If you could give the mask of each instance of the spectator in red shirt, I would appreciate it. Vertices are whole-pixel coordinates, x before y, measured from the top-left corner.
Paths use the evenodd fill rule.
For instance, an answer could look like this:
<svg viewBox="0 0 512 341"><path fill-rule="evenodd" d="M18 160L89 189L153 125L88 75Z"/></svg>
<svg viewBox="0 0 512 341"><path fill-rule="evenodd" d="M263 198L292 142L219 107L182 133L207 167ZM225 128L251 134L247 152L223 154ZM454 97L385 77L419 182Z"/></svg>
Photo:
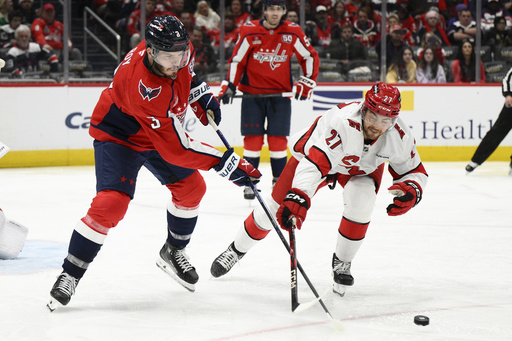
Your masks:
<svg viewBox="0 0 512 341"><path fill-rule="evenodd" d="M247 22L251 21L251 18L250 14L244 11L241 0L232 0L230 7L231 11L233 14L235 18L236 26L238 27L242 26L245 22Z"/></svg>
<svg viewBox="0 0 512 341"><path fill-rule="evenodd" d="M353 24L354 33L354 37L362 42L363 46L375 46L380 39L379 32L375 25L373 21L369 19L369 14L367 8L360 8L357 13L357 17Z"/></svg>
<svg viewBox="0 0 512 341"><path fill-rule="evenodd" d="M41 13L41 17L34 20L31 27L31 30L34 41L38 43L42 48L54 53L61 59L62 59L64 25L59 21L55 19L55 9L53 4L45 4ZM82 60L82 54L78 49L73 47L74 46L69 38L68 43L70 60Z"/></svg>
<svg viewBox="0 0 512 341"><path fill-rule="evenodd" d="M140 20L141 12L140 8L135 10L130 14L127 25L126 30L130 37L129 45L132 49L139 44L142 40L140 33L140 29L141 25ZM146 4L145 8L146 18L144 25L147 25L152 18L160 15L164 15L171 14L170 12L167 12L163 6L157 8L156 0L146 0Z"/></svg>
<svg viewBox="0 0 512 341"><path fill-rule="evenodd" d="M319 46L326 47L329 45L332 40L331 35L331 26L327 20L328 15L326 6L320 5L316 7L315 21L308 21L306 24L305 32L307 36L310 40L312 45L315 47Z"/></svg>

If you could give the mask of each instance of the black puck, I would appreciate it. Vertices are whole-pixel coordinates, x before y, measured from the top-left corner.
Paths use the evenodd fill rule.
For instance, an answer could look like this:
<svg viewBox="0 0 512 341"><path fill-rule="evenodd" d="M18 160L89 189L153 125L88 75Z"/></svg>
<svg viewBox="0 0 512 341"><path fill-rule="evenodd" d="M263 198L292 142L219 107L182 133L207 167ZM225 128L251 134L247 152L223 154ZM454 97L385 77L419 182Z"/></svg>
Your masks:
<svg viewBox="0 0 512 341"><path fill-rule="evenodd" d="M414 323L417 325L425 326L429 325L429 317L422 315L416 315L414 318Z"/></svg>

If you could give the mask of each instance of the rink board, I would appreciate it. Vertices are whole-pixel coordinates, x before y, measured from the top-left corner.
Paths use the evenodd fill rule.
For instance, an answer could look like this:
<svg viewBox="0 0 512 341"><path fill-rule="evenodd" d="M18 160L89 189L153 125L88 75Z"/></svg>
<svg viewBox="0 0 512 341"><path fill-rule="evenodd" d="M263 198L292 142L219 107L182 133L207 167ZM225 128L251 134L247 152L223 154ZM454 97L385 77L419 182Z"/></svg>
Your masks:
<svg viewBox="0 0 512 341"><path fill-rule="evenodd" d="M9 146L11 151L0 160L0 167L17 167L79 165L93 165L92 139L88 133L90 116L99 97L106 84L35 86L31 84L4 85L0 85L0 100L2 104L2 114L0 118L0 141ZM465 161L470 159L476 147L497 118L504 101L499 83L479 85L457 86L452 85L432 86L417 85L399 86L402 94L402 116L411 127L416 138L418 149L424 161ZM317 87L312 101L292 101L292 134L310 125L314 119L336 104L361 99L371 84L323 85ZM240 134L240 109L241 99L235 99L232 105L222 105L223 119L219 127L230 143L237 148L237 152L242 153L243 138ZM183 125L190 136L222 149L222 143L211 128L202 126L194 115L189 114ZM512 152L512 135L509 134L498 149L489 159L493 161L508 161ZM270 159L267 147L262 152L262 161ZM218 86L212 86L213 93L218 93Z"/></svg>

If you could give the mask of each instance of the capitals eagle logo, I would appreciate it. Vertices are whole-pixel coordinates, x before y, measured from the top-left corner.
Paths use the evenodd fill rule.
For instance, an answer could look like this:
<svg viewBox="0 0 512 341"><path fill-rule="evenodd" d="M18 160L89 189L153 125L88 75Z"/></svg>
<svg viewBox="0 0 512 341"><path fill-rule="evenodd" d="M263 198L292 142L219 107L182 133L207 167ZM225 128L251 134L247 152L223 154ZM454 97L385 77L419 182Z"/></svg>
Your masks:
<svg viewBox="0 0 512 341"><path fill-rule="evenodd" d="M150 88L145 86L140 79L139 84L139 92L144 100L147 99L150 101L155 98L159 95L162 89L162 86L159 87L155 89Z"/></svg>

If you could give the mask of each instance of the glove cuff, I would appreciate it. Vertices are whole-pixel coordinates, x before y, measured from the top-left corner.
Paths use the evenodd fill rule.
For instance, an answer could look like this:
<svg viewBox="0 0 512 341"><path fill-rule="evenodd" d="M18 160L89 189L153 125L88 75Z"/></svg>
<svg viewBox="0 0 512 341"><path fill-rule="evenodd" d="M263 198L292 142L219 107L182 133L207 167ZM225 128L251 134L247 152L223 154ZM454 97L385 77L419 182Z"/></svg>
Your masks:
<svg viewBox="0 0 512 341"><path fill-rule="evenodd" d="M416 193L416 201L414 206L415 206L421 201L422 197L422 193L419 185L416 183L412 181L405 181L407 182L403 182L408 185L414 189Z"/></svg>
<svg viewBox="0 0 512 341"><path fill-rule="evenodd" d="M300 76L299 81L299 82L304 84L312 88L316 87L317 83L313 80L304 76Z"/></svg>
<svg viewBox="0 0 512 341"><path fill-rule="evenodd" d="M297 188L291 188L291 189L287 194L285 198L285 199L292 200L298 202L302 200L300 199L304 199L304 203L300 205L304 207L309 210L310 204L310 199L308 195L304 192L301 190Z"/></svg>

